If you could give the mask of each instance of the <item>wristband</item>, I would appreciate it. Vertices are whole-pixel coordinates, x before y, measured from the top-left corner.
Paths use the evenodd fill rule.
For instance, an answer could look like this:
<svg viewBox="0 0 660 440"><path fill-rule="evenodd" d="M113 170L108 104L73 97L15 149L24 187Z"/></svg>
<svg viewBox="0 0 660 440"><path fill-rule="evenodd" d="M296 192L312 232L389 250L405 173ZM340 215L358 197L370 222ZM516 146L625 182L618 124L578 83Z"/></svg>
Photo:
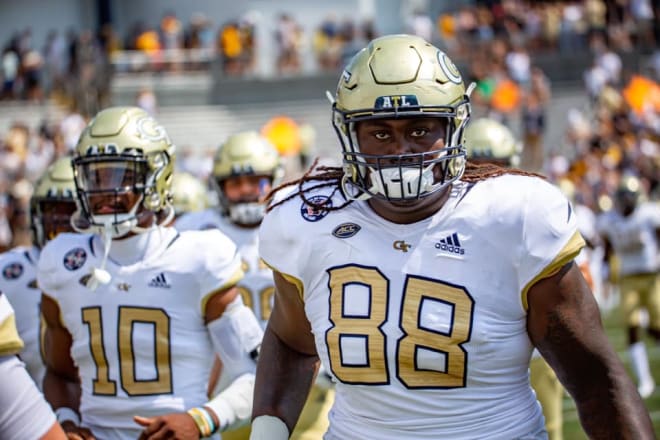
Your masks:
<svg viewBox="0 0 660 440"><path fill-rule="evenodd" d="M187 411L188 415L192 417L200 433L201 437L209 437L215 433L217 429L214 422L212 417L206 409L202 407L195 407Z"/></svg>
<svg viewBox="0 0 660 440"><path fill-rule="evenodd" d="M71 408L67 407L60 407L55 410L56 420L61 424L67 421L71 421L74 425L79 426L81 421L80 417L76 411Z"/></svg>
<svg viewBox="0 0 660 440"><path fill-rule="evenodd" d="M277 417L266 415L262 415L257 417L252 421L251 428L250 440L289 440L289 431L284 421Z"/></svg>

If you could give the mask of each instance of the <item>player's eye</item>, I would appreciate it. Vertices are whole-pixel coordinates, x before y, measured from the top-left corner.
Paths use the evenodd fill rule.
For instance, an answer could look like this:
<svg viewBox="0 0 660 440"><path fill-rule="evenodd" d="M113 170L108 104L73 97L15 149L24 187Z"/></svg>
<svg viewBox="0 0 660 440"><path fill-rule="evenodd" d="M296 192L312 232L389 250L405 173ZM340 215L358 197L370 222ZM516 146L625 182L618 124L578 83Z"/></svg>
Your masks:
<svg viewBox="0 0 660 440"><path fill-rule="evenodd" d="M410 134L413 137L422 137L428 134L429 130L425 128L418 127L413 129L412 130Z"/></svg>
<svg viewBox="0 0 660 440"><path fill-rule="evenodd" d="M390 138L390 136L388 132L382 131L378 131L373 134L373 135L376 139L381 140L386 140Z"/></svg>

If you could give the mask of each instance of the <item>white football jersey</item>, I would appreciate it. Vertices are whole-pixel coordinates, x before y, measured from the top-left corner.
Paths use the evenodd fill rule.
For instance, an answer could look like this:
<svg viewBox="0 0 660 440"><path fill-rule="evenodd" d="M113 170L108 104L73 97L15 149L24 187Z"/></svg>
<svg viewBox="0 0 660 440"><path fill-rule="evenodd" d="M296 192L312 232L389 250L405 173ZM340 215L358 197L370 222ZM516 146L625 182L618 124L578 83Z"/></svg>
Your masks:
<svg viewBox="0 0 660 440"><path fill-rule="evenodd" d="M189 213L182 216L175 225L176 229L182 231L188 230L219 229L231 239L237 246L242 259L244 278L237 284L244 303L253 310L264 330L272 309L274 286L272 271L260 258L258 252L258 228L243 228L231 222L227 216L221 215L218 209L211 208L203 211Z"/></svg>
<svg viewBox="0 0 660 440"><path fill-rule="evenodd" d="M61 234L43 248L38 271L38 281L42 290L59 304L63 324L73 336L71 355L79 369L82 391L81 406L82 424L113 438L136 439L142 428L132 420L133 415L151 416L183 411L207 402L206 389L214 354L210 337L204 322L205 305L210 293L235 284L242 276L240 259L231 240L217 230L178 232L173 228L158 228L159 245L134 265L119 266L109 258L105 269L113 276L109 283L92 290L85 286L91 270L100 266L104 248L97 236L77 234Z"/></svg>
<svg viewBox="0 0 660 440"><path fill-rule="evenodd" d="M598 220L598 228L609 240L620 261L620 275L624 276L638 274L653 273L660 270L660 247L656 235L656 231L660 226L660 202L647 202L637 206L633 213L626 217L622 216L617 210L611 210L601 215Z"/></svg>
<svg viewBox="0 0 660 440"><path fill-rule="evenodd" d="M15 312L17 329L25 345L23 350L18 354L26 365L26 369L37 385L41 390L45 367L42 354L42 328L40 314L41 291L37 286L36 274L39 251L36 247L17 247L0 255L0 269L3 273L0 277L0 291L4 292L12 305Z"/></svg>
<svg viewBox="0 0 660 440"><path fill-rule="evenodd" d="M559 190L539 178L508 175L472 184L456 183L449 199L435 215L412 224L394 224L377 215L365 202L354 202L338 211L316 210L297 197L270 211L259 229L261 258L299 287L320 358L337 383L335 402L326 439L478 439L545 438L543 415L529 384L528 369L532 347L526 329L527 290L534 282L572 259L583 245L571 207ZM310 201L338 206L346 201L339 191L325 188L306 194Z"/></svg>
<svg viewBox="0 0 660 440"><path fill-rule="evenodd" d="M14 311L6 296L0 291L0 356L5 356L14 355L20 352L24 346L16 328Z"/></svg>

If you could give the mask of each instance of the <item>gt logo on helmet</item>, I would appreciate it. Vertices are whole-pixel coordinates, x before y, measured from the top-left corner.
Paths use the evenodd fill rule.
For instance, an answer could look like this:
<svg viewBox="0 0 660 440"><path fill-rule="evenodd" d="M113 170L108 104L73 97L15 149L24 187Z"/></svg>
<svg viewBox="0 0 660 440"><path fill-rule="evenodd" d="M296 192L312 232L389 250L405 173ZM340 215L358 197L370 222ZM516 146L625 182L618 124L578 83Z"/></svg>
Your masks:
<svg viewBox="0 0 660 440"><path fill-rule="evenodd" d="M170 140L164 128L156 122L153 118L149 117L144 117L136 120L136 128L139 136L149 141L155 142L164 141L170 144Z"/></svg>
<svg viewBox="0 0 660 440"><path fill-rule="evenodd" d="M437 56L439 64L443 72L447 77L450 81L456 84L462 84L462 78L459 71L455 65L448 57L444 52L438 50Z"/></svg>

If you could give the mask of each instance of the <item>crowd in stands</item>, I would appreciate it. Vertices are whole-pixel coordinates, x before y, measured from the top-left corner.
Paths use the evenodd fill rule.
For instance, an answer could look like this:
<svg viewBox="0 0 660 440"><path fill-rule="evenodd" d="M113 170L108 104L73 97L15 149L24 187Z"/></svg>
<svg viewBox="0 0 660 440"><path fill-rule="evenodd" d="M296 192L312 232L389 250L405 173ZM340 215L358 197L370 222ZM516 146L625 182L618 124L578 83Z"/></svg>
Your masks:
<svg viewBox="0 0 660 440"><path fill-rule="evenodd" d="M87 96L92 88L103 91L108 82L109 64L119 71L167 71L207 69L218 59L226 75L242 76L254 73L259 50L257 34L265 29L263 17L253 11L232 19L212 17L202 13L194 13L186 23L173 12L165 12L157 23L135 22L123 37L109 25L102 27L97 34L87 31L50 32L42 48L36 46L29 29L17 33L2 48L2 97L39 100L53 90L64 90L82 100L102 100L103 96ZM404 24L406 32L419 35L444 49L454 60L471 62L493 51L506 50L516 79L526 81L528 54L557 53L568 55L595 50L603 43L617 52L638 51L649 52L655 49L660 33L658 14L651 0L613 0L545 1L502 0L496 1L457 2L435 17L421 11L414 12ZM302 25L293 12L282 12L275 20L272 38L276 52L274 59L276 74L294 74L301 71L303 57L314 55L317 70L337 70L359 47L379 34L372 20L349 16L340 18L331 13L319 23Z"/></svg>
<svg viewBox="0 0 660 440"><path fill-rule="evenodd" d="M408 31L441 43L457 60L466 60L466 77L478 85L472 96L476 114L486 114L510 125L520 125L523 169L543 172L556 181L569 180L575 186L579 200L597 213L610 208L613 189L623 173L640 176L650 197L658 198L660 143L660 97L658 72L627 72L619 54L634 49L650 52L657 50L658 26L650 0L587 0L580 2L529 2L506 0L499 2L482 2L441 14L435 21L421 13L414 14L406 25ZM47 97L60 99L70 110L57 124L29 127L17 120L0 135L0 250L22 243L28 238L27 206L32 184L48 165L72 149L89 116L108 103L108 95L112 57L125 49L158 55L164 50L199 50L220 51L226 74L243 75L253 69L258 50L255 37L257 19L249 14L215 28L210 18L198 13L185 25L172 13L166 13L156 28L138 23L124 40L108 26L98 32L51 32L42 48L37 47L29 30L21 31L5 44L1 58L2 99L22 99L39 102ZM582 108L572 110L567 116L570 126L563 148L548 150L543 141L548 106L552 98L550 79L534 62L536 52L571 53L580 49L594 62L584 73L584 86L589 98ZM320 69L339 69L357 46L378 34L373 24L329 16L313 29L312 47ZM275 36L279 53L276 59L278 73L289 74L300 70L304 31L292 14L279 15ZM153 112L156 105L152 91L144 91L139 98L140 105ZM157 65L164 69L192 68L194 63L184 65L161 58ZM181 154L181 163L192 169L202 167L195 155Z"/></svg>

